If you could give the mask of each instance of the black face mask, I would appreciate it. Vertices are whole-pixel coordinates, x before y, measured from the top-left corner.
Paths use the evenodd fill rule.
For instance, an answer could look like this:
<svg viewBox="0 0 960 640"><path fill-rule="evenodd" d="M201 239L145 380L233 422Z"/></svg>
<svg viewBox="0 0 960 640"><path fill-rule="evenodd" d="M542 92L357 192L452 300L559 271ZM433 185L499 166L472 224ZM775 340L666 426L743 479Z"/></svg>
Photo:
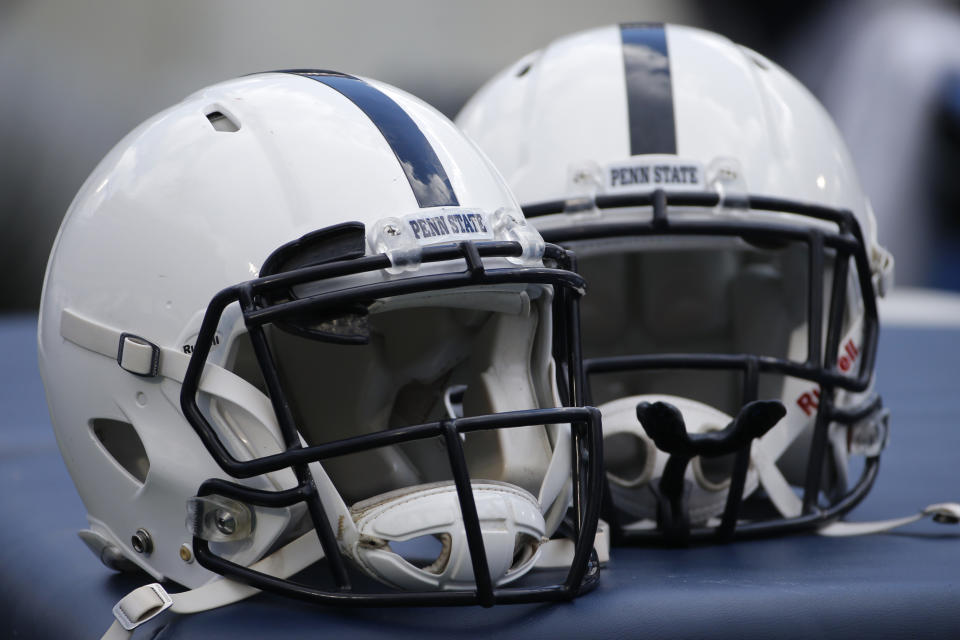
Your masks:
<svg viewBox="0 0 960 640"><path fill-rule="evenodd" d="M306 530L315 529L327 560L314 585L274 578L221 557L197 517L193 546L197 560L206 568L262 589L321 602L343 604L482 604L568 599L593 587L599 576L593 545L602 497L602 457L599 412L582 405L582 368L580 363L578 301L585 285L581 277L569 270L570 257L559 247L547 246L543 267L496 267L499 258L519 255L523 248L516 242L467 242L423 247L422 264L449 263L451 269L336 288L337 279L390 268L387 255L364 256L364 225L352 223L311 234L276 250L265 263L259 278L221 291L209 304L182 387L181 402L184 414L221 468L236 479L250 478L289 468L298 481L295 488L275 491L257 489L235 482L212 478L199 487L197 497L234 500L249 509L303 505ZM419 347L421 353L436 347L427 330L404 338L389 321L402 319L401 326L427 318L398 311L370 312L385 300L428 292L492 286L552 286L552 344L546 346L557 364L557 385L564 407L530 408L484 413L491 405L455 357L429 374L404 382L404 400L393 406L385 429L348 436L309 422L313 409L309 381L302 378L310 366L285 366L298 347L320 354L339 350L352 367L345 349L362 351L378 340L382 358ZM325 509L308 465L352 457L368 458L387 448L403 451L409 460L424 459L426 449L434 452L430 467L447 466L445 477L452 480L475 578L468 591L388 591L352 573L338 547L338 525ZM573 508L561 530L574 540L575 553L566 571L497 587L492 580L473 486L485 480L470 445L500 431L544 426L570 430ZM198 403L199 381L225 308L238 302L249 336L243 376L265 390L271 401L286 448L285 452L243 461L232 455ZM480 336L499 314L444 310L435 313L457 316L445 325L464 335ZM514 562L526 562L535 548L519 537ZM351 368L345 364L341 373L349 378ZM371 487L373 493L393 486ZM368 472L377 475L376 464Z"/></svg>
<svg viewBox="0 0 960 640"><path fill-rule="evenodd" d="M612 525L614 541L653 541L682 544L692 539L727 539L815 528L842 516L862 500L876 477L880 447L867 453L860 478L853 487L844 486L831 471L835 453L828 434L833 423L855 440L862 425L874 423L886 432L885 412L878 397L865 394L872 382L878 331L877 310L869 259L859 222L850 211L752 195L723 205L751 211L748 217L673 216L673 207L708 210L722 204L717 193L669 193L659 190L647 194L595 196L596 208L651 207L650 218L624 221L597 221L543 230L544 239L595 255L584 258L583 271L589 282L598 281L607 301L593 308L589 295L584 302L584 341L587 403L640 394L670 394L698 399L734 417L730 424L713 433L687 434L682 415L666 407L636 406L637 425L671 457L659 482L649 484L650 499L656 502L656 528L633 529L608 485L604 516ZM806 464L792 472L793 484L803 492L801 514L785 518L760 490L743 499L750 460L750 442L774 426L783 414L781 399L807 412L812 426L800 452ZM715 523L691 517L685 480L687 466L695 460L703 468L722 474L729 483L725 506ZM672 243L681 246L693 237L708 246L726 243L737 251L690 252L670 249ZM526 217L564 213L568 203L561 201L525 206ZM808 381L811 397L785 398L783 390L786 379ZM855 315L863 317L857 344L849 348L843 342ZM805 350L789 344L800 328L806 326ZM612 457L613 473L623 473L627 460ZM837 402L840 393L861 397L853 405ZM763 220L764 212L790 214ZM775 403L763 409L757 400ZM617 250L601 251L605 242Z"/></svg>

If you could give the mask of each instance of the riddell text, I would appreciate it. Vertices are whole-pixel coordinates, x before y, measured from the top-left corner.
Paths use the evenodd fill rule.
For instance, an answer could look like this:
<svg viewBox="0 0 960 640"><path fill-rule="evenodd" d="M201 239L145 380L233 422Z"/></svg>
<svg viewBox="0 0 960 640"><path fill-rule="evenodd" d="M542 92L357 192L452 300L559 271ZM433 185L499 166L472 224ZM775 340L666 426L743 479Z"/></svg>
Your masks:
<svg viewBox="0 0 960 640"><path fill-rule="evenodd" d="M811 416L819 408L820 389L816 387L811 390L804 392L797 397L796 403L807 416ZM837 367L843 373L849 372L859 356L859 351L852 339L850 339L844 345L843 352L837 360Z"/></svg>

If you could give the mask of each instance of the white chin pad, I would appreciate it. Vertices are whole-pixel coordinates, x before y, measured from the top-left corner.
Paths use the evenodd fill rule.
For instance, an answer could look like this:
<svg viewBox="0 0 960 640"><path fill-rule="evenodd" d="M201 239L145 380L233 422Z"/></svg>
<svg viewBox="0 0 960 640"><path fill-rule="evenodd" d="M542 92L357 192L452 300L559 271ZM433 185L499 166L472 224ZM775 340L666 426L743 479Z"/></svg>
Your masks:
<svg viewBox="0 0 960 640"><path fill-rule="evenodd" d="M455 485L451 482L440 482L390 492L355 504L350 510L360 536L349 551L354 561L368 574L384 583L405 590L471 590L476 588L471 558ZM545 522L536 498L521 488L504 483L485 481L471 484L493 586L503 585L522 576L533 567L540 553L539 546L545 536ZM410 541L427 536L435 537L441 544L441 549L423 562L415 565L391 549L390 544Z"/></svg>
<svg viewBox="0 0 960 640"><path fill-rule="evenodd" d="M607 473L614 504L630 524L644 520L657 521L657 501L649 486L660 481L669 455L655 448L636 416L636 405L641 402L654 403L660 401L672 404L680 410L688 433L697 434L723 429L732 421L732 417L701 402L676 396L647 394L620 398L599 407L603 416L604 452L619 451L637 452L635 463L628 459L617 459L607 453ZM693 458L685 471L685 481L690 490L688 498L689 516L692 524L703 524L713 517L721 515L725 507L729 477L717 477L705 470L699 459ZM747 476L744 495L748 495L757 488L758 481L756 471L751 467Z"/></svg>

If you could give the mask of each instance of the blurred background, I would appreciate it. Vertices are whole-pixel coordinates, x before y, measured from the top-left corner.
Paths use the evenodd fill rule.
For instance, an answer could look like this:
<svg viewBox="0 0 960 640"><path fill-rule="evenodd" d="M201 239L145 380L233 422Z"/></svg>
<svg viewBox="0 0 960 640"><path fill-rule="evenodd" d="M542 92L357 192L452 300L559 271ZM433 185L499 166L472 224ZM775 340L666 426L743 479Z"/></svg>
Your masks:
<svg viewBox="0 0 960 640"><path fill-rule="evenodd" d="M488 77L517 58L565 33L611 23L633 21L677 22L713 29L764 54L790 70L822 100L845 136L880 221L880 239L897 257L897 284L960 289L960 1L816 0L775 3L753 0L622 0L579 2L572 0L487 0L481 3L434 0L317 1L191 0L0 0L0 275L0 310L33 310L38 306L43 269L59 223L77 189L109 149L136 124L206 84L255 71L299 67L328 68L377 78L417 94L451 117Z"/></svg>

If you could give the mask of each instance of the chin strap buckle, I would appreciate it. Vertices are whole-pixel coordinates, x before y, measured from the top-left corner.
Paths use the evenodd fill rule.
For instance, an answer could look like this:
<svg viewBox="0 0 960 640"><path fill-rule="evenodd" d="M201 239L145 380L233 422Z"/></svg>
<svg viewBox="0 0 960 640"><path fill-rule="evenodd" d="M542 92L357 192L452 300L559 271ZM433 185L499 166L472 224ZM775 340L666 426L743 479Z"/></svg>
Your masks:
<svg viewBox="0 0 960 640"><path fill-rule="evenodd" d="M960 504L956 503L938 503L925 508L922 513L925 516L932 516L932 521L942 524L960 524Z"/></svg>
<svg viewBox="0 0 960 640"><path fill-rule="evenodd" d="M852 522L842 521L834 522L821 528L816 532L820 535L835 537L842 537L875 534L889 531L918 521L926 517L930 516L934 522L942 524L960 524L960 503L948 502L929 505L918 513L909 516L887 520L863 522Z"/></svg>
<svg viewBox="0 0 960 640"><path fill-rule="evenodd" d="M688 433L682 414L678 408L671 404L663 402L650 403L642 402L637 405L636 412L639 422L658 449L670 455L658 486L651 486L658 503L658 526L664 534L682 545L689 538L690 522L688 507L688 490L684 478L687 466L692 458L696 456L711 458L735 453L750 446L753 440L762 437L786 414L786 409L780 401L754 401L745 405L731 423L722 430L698 434Z"/></svg>
<svg viewBox="0 0 960 640"><path fill-rule="evenodd" d="M160 349L157 345L139 336L125 332L120 335L116 361L121 368L133 374L144 377L155 377L159 374Z"/></svg>
<svg viewBox="0 0 960 640"><path fill-rule="evenodd" d="M153 583L139 588L128 594L115 605L113 609L114 616L124 629L131 631L141 624L155 617L173 605L173 601L171 597L159 583Z"/></svg>

